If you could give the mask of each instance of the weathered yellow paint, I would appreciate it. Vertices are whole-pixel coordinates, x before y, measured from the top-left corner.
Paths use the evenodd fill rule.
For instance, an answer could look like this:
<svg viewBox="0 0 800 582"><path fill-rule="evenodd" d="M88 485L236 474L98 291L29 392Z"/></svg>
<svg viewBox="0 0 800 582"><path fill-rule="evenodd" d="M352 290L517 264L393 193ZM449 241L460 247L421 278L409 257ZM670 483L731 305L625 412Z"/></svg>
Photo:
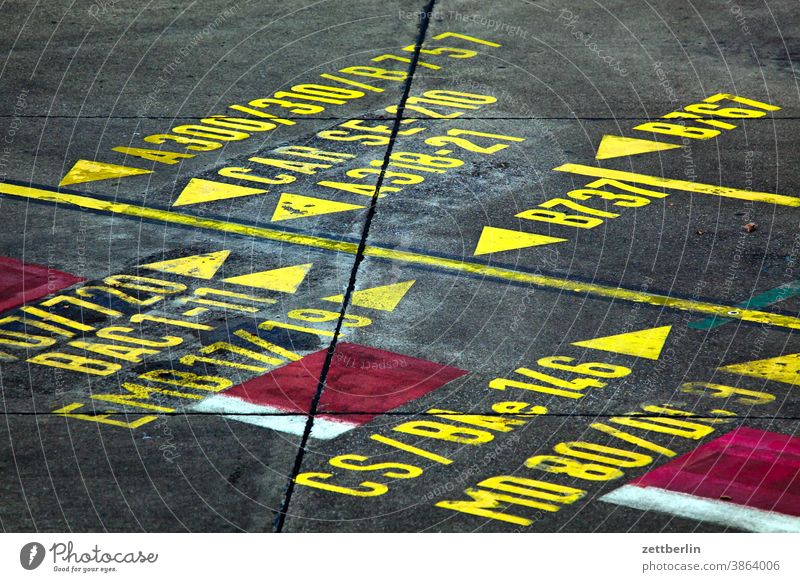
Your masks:
<svg viewBox="0 0 800 582"><path fill-rule="evenodd" d="M189 354L182 356L179 360L180 363L189 367L197 365L199 363L207 364L218 367L222 366L260 373L266 372L269 368L261 366L255 366L232 361L223 360L218 358L214 358L199 356L195 354Z"/></svg>
<svg viewBox="0 0 800 582"><path fill-rule="evenodd" d="M280 221L341 212L360 209L364 209L364 206L299 195L286 193L282 193L271 219L272 222Z"/></svg>
<svg viewBox="0 0 800 582"><path fill-rule="evenodd" d="M775 395L766 392L749 390L742 388L706 382L688 382L681 385L680 390L682 392L692 394L700 394L707 397L729 399L734 403L751 406L768 404L776 399Z"/></svg>
<svg viewBox="0 0 800 582"><path fill-rule="evenodd" d="M295 293L313 264L309 263L293 266L280 268L244 275L232 277L224 279L224 282L287 293Z"/></svg>
<svg viewBox="0 0 800 582"><path fill-rule="evenodd" d="M87 414L72 412L85 406L83 403L73 403L53 411L53 414L69 418L73 418L91 422L110 425L125 428L134 429L153 421L157 420L159 416L151 415L142 416L130 422L113 419L111 415L118 414L114 411L108 411L100 414L87 410ZM125 414L123 418L129 419L132 415Z"/></svg>
<svg viewBox="0 0 800 582"><path fill-rule="evenodd" d="M630 415L632 416L614 417L610 418L609 422L615 424L638 429L645 431L651 431L680 437L689 439L698 440L714 432L714 428L706 425L674 418L669 418L658 416L642 416ZM660 407L644 407L645 409L650 408L662 408ZM663 413L662 409L658 413Z"/></svg>
<svg viewBox="0 0 800 582"><path fill-rule="evenodd" d="M473 256L483 255L492 253L550 244L567 241L567 239L551 237L544 235L522 232L508 229L486 226L483 230L473 254Z"/></svg>
<svg viewBox="0 0 800 582"><path fill-rule="evenodd" d="M235 335L266 350L276 354L290 361L297 361L301 359L300 355L294 352L289 351L282 347L267 341L256 335L250 333L245 330L241 329L234 332Z"/></svg>
<svg viewBox="0 0 800 582"><path fill-rule="evenodd" d="M352 292L350 303L355 306L391 312L394 311L411 287L416 282L413 280L392 284ZM341 303L344 299L344 295L338 295L323 298L323 300L337 303Z"/></svg>
<svg viewBox="0 0 800 582"><path fill-rule="evenodd" d="M503 475L489 478L477 483L477 488L468 488L464 492L471 500L445 500L435 503L437 507L525 526L531 525L535 520L515 515L509 511L508 505L517 505L548 512L556 512L564 505L571 504L585 496L584 490L527 478Z"/></svg>
<svg viewBox="0 0 800 582"><path fill-rule="evenodd" d="M714 185L641 174L578 164L565 164L553 170L601 178L607 178L671 189L736 199L767 203L792 207L800 207L800 198L765 192L759 192Z"/></svg>
<svg viewBox="0 0 800 582"><path fill-rule="evenodd" d="M172 205L174 206L181 206L215 201L252 195L265 193L267 190L248 187L197 178L192 178Z"/></svg>
<svg viewBox="0 0 800 582"><path fill-rule="evenodd" d="M184 312L183 311L183 315L191 317L194 317L206 312L209 311L207 308L199 307L197 307Z"/></svg>
<svg viewBox="0 0 800 582"><path fill-rule="evenodd" d="M139 175L152 173L152 170L138 168L118 165L95 161L82 159L77 161L65 176L60 180L59 186L65 186L73 184Z"/></svg>
<svg viewBox="0 0 800 582"><path fill-rule="evenodd" d="M93 375L107 376L120 370L122 366L113 362L61 352L48 352L35 355L27 360L32 363Z"/></svg>
<svg viewBox="0 0 800 582"><path fill-rule="evenodd" d="M430 460L445 465L453 464L452 460L437 454L385 436L377 434L370 435L371 439L381 443Z"/></svg>
<svg viewBox="0 0 800 582"><path fill-rule="evenodd" d="M202 375L191 372L185 372L172 369L156 369L140 374L139 378L146 380L153 383L163 384L213 392L220 392L225 390L233 385L233 381L223 377L215 376Z"/></svg>
<svg viewBox="0 0 800 582"><path fill-rule="evenodd" d="M668 457L673 457L677 455L675 452L662 446L642 438L601 423L593 423L589 427L612 436L613 437Z"/></svg>
<svg viewBox="0 0 800 582"><path fill-rule="evenodd" d="M75 341L69 343L70 346L99 354L104 356L123 360L135 363L141 363L146 355L158 354L159 350L152 349L141 347L128 346L97 342Z"/></svg>
<svg viewBox="0 0 800 582"><path fill-rule="evenodd" d="M364 489L357 489L349 487L345 487L326 482L334 474L317 472L315 473L310 472L297 475L295 482L301 485L348 495L359 497L370 497L385 494L389 489L386 485L374 482L364 481L358 485Z"/></svg>
<svg viewBox="0 0 800 582"><path fill-rule="evenodd" d="M219 251L208 253L141 265L142 268L208 280L213 278L230 254L228 250Z"/></svg>
<svg viewBox="0 0 800 582"><path fill-rule="evenodd" d="M678 148L680 145L659 142L648 140L611 135L604 135L598 148L595 158L599 160L634 155Z"/></svg>
<svg viewBox="0 0 800 582"><path fill-rule="evenodd" d="M796 353L768 359L758 360L737 364L720 367L720 371L742 375L762 378L773 381L781 382L794 385L800 385L800 353Z"/></svg>
<svg viewBox="0 0 800 582"><path fill-rule="evenodd" d="M800 318L761 311L667 296L640 291L542 275L454 259L367 245L363 248L364 256L451 271L602 298L668 308L793 329L800 329ZM195 228L200 228L277 242L304 246L355 255L360 247L356 243L207 218L73 194L62 193L41 188L22 186L0 182L0 194L119 215L124 215Z"/></svg>
<svg viewBox="0 0 800 582"><path fill-rule="evenodd" d="M51 321L79 331L91 331L95 329L93 326L67 318L33 306L28 305L22 307L21 311L40 318L46 321ZM64 330L55 333L69 337L75 334ZM59 328L51 326L54 330Z"/></svg>
<svg viewBox="0 0 800 582"><path fill-rule="evenodd" d="M655 328L597 338L589 340L574 342L570 345L627 355L654 360L658 360L664 345L669 335L672 326L664 326Z"/></svg>

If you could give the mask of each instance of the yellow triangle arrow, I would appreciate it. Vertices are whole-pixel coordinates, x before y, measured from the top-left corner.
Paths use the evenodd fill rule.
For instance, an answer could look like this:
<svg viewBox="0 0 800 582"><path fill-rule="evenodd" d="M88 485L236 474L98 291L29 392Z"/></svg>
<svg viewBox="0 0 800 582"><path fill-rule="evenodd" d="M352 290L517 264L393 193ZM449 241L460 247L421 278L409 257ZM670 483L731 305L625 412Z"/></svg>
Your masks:
<svg viewBox="0 0 800 582"><path fill-rule="evenodd" d="M212 279L230 254L228 250L221 251L185 257L159 262L142 265L140 267L153 270L186 276L204 279Z"/></svg>
<svg viewBox="0 0 800 582"><path fill-rule="evenodd" d="M572 343L571 345L581 347L617 353L654 360L658 359L671 330L672 325L648 329Z"/></svg>
<svg viewBox="0 0 800 582"><path fill-rule="evenodd" d="M273 222L340 212L365 208L364 206L286 193L282 193L271 220Z"/></svg>
<svg viewBox="0 0 800 582"><path fill-rule="evenodd" d="M721 371L743 375L764 378L764 379L796 385L800 385L800 353L767 359L752 361L739 364L725 366L718 369Z"/></svg>
<svg viewBox="0 0 800 582"><path fill-rule="evenodd" d="M415 280L403 282L356 291L351 295L351 304L361 307L391 312L395 310L398 305L415 282ZM344 295L338 295L323 298L323 300L340 303L344 300Z"/></svg>
<svg viewBox="0 0 800 582"><path fill-rule="evenodd" d="M610 135L604 135L599 146L595 157L599 160L625 156L629 156L657 151L679 148L679 145L663 143L649 140Z"/></svg>
<svg viewBox="0 0 800 582"><path fill-rule="evenodd" d="M152 170L130 167L82 159L77 161L67 174L60 181L59 186L64 186L73 184L139 175L152 173Z"/></svg>
<svg viewBox="0 0 800 582"><path fill-rule="evenodd" d="M224 282L287 293L295 293L309 271L312 267L312 263L280 268L239 276L224 279Z"/></svg>
<svg viewBox="0 0 800 582"><path fill-rule="evenodd" d="M475 256L524 248L535 246L539 246L566 241L567 239L553 237L542 235L486 226L482 232L473 254Z"/></svg>
<svg viewBox="0 0 800 582"><path fill-rule="evenodd" d="M209 202L264 193L268 190L252 188L238 185L224 183L197 178L193 178L186 186L173 204L173 206L179 206Z"/></svg>

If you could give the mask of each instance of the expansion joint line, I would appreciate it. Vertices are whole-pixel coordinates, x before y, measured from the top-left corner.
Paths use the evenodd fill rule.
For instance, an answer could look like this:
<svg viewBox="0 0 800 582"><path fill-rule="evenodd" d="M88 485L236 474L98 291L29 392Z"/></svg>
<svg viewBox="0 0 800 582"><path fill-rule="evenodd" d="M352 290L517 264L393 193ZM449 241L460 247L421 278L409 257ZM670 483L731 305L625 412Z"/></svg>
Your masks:
<svg viewBox="0 0 800 582"><path fill-rule="evenodd" d="M274 531L278 533L282 532L295 488L295 480L301 469L306 450L337 343L349 304L356 285L359 268L365 256L365 250L371 224L377 210L377 205L381 188L399 130L417 67L423 43L426 37L429 21L436 0L428 0L419 17L419 28L411 61L408 66L408 71L382 164L376 183L376 187L369 204L363 226L361 236L354 259L347 287L336 324L334 334L326 353L317 387L310 406L307 419L289 479L283 501L274 522Z"/></svg>

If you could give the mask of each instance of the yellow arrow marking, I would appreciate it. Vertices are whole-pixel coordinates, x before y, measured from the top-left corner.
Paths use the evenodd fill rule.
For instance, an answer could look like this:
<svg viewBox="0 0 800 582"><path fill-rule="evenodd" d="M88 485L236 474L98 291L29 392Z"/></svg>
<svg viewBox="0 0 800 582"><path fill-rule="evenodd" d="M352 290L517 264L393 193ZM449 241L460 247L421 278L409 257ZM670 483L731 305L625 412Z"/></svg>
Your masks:
<svg viewBox="0 0 800 582"><path fill-rule="evenodd" d="M800 385L800 353L759 360L721 367L718 370L737 374L763 378L769 380L796 385Z"/></svg>
<svg viewBox="0 0 800 582"><path fill-rule="evenodd" d="M524 248L535 246L539 246L566 241L567 239L551 237L544 235L523 232L507 229L485 226L482 232L473 254L475 256Z"/></svg>
<svg viewBox="0 0 800 582"><path fill-rule="evenodd" d="M351 305L390 312L395 310L398 305L415 282L415 280L403 282L356 291L351 295ZM337 295L323 298L322 300L340 303L344 300L344 295Z"/></svg>
<svg viewBox="0 0 800 582"><path fill-rule="evenodd" d="M73 184L139 175L153 173L149 170L82 159L77 161L67 174L60 181L59 186L65 186Z"/></svg>
<svg viewBox="0 0 800 582"><path fill-rule="evenodd" d="M273 222L340 212L361 209L365 207L358 205L286 193L282 193L271 220Z"/></svg>
<svg viewBox="0 0 800 582"><path fill-rule="evenodd" d="M197 178L193 178L186 186L172 206L181 206L215 201L264 193L266 190L219 182Z"/></svg>
<svg viewBox="0 0 800 582"><path fill-rule="evenodd" d="M142 265L139 266L147 269L204 279L212 279L230 254L228 250L214 252L196 255Z"/></svg>
<svg viewBox="0 0 800 582"><path fill-rule="evenodd" d="M664 326L655 328L598 338L573 343L570 345L581 347L617 353L654 360L659 358L672 326Z"/></svg>
<svg viewBox="0 0 800 582"><path fill-rule="evenodd" d="M232 277L224 279L224 282L287 293L295 293L312 266L311 263L274 269L250 274Z"/></svg>
<svg viewBox="0 0 800 582"><path fill-rule="evenodd" d="M658 151L679 148L679 145L658 142L649 140L610 135L604 135L599 146L595 157L599 160L625 156L629 156Z"/></svg>

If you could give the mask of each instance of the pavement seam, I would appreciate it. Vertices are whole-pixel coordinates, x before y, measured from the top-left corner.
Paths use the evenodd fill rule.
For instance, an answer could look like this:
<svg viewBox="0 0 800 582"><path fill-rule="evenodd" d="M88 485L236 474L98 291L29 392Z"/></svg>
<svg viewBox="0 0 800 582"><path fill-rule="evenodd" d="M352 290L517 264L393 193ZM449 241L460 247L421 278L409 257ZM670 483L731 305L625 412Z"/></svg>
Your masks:
<svg viewBox="0 0 800 582"><path fill-rule="evenodd" d="M324 416L352 416L361 415L407 417L487 416L501 418L519 418L519 414L509 413L499 413L492 410L471 410L466 412L448 411L434 412L426 411L371 411L349 411L345 412L325 411ZM278 412L270 413L229 413L188 411L164 412L154 411L146 413L129 412L125 414L130 417L152 416L161 417L276 417L307 416L303 413L282 413ZM601 413L583 412L549 412L536 415L536 418L615 418L619 417L628 418L675 418L675 414L643 412L605 412ZM798 416L782 416L770 415L766 416L742 415L734 417L725 417L724 421L775 420L797 420ZM12 416L56 417L61 418L64 416L49 411L45 412L24 412L2 411L0 415L5 417ZM718 420L723 417L712 415L694 414L682 418L698 420Z"/></svg>
<svg viewBox="0 0 800 582"><path fill-rule="evenodd" d="M356 283L360 266L366 255L366 244L372 220L376 212L380 191L404 114L405 106L410 93L415 71L417 67L423 42L426 36L429 22L436 0L428 0L419 16L419 27L412 57L408 67L408 73L406 78L382 164L376 183L375 191L370 201L364 221L361 238L355 255L347 288L345 292L332 340L327 350L316 391L310 405L307 419L281 506L274 520L274 533L282 533L295 488L295 479L300 472L317 411L338 340Z"/></svg>
<svg viewBox="0 0 800 582"><path fill-rule="evenodd" d="M546 121L550 120L559 121L650 121L661 119L656 117L597 116L476 116L464 115L459 117L459 120L479 120ZM0 114L0 119L33 119L116 120L143 119L154 120L195 120L204 116L204 112L177 116L143 116L69 115L49 115L45 114L27 115ZM374 121L386 121L385 117L365 115L357 116L315 116L310 119L306 117L282 116L285 120L311 122L318 120L345 121L355 119L360 119ZM787 120L800 120L800 116L772 116L747 119L747 123L760 123ZM416 119L430 122L432 118L409 115L403 119Z"/></svg>

